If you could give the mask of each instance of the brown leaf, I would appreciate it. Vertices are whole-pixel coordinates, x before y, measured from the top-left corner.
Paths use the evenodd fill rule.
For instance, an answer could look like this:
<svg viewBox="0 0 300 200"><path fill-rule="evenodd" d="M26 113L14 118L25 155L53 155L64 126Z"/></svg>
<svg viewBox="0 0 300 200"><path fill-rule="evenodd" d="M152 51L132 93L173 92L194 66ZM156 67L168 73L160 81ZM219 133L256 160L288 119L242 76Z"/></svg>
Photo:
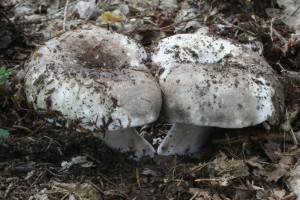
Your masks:
<svg viewBox="0 0 300 200"><path fill-rule="evenodd" d="M286 155L288 156L284 156L280 159L279 163L285 164L288 165L294 165L295 164L295 160L294 156L292 156Z"/></svg>
<svg viewBox="0 0 300 200"><path fill-rule="evenodd" d="M253 167L255 167L261 170L265 168L264 167L260 162L259 164L258 159L260 158L256 157L251 157L250 159L246 160L246 163Z"/></svg>
<svg viewBox="0 0 300 200"><path fill-rule="evenodd" d="M199 200L206 200L211 199L209 193L210 195L211 190L210 192L210 189L206 189L194 188L189 188L189 193L190 193L194 196L190 199Z"/></svg>
<svg viewBox="0 0 300 200"><path fill-rule="evenodd" d="M271 141L268 141L268 143L264 144L264 150L267 156L271 159L272 163L277 163L277 162L279 159L282 153L281 148L280 150L280 145Z"/></svg>
<svg viewBox="0 0 300 200"><path fill-rule="evenodd" d="M282 167L279 164L276 169L273 171L271 171L265 172L265 176L268 178L266 180L269 182L275 182L275 183L288 172L286 168Z"/></svg>

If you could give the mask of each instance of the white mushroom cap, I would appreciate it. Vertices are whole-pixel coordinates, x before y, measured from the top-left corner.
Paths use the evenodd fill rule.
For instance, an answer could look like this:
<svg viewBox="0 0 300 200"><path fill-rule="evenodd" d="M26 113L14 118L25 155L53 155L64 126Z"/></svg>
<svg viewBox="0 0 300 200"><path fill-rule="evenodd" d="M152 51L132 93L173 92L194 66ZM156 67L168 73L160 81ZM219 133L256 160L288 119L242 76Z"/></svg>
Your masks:
<svg viewBox="0 0 300 200"><path fill-rule="evenodd" d="M163 39L158 45L152 57L155 64L159 65L163 71L159 78L159 83L163 92L163 115L172 122L191 124L203 126L212 126L228 128L239 128L258 124L268 120L271 123L276 123L283 106L283 94L282 87L276 74L263 58L252 52L221 38L200 34L180 34Z"/></svg>
<svg viewBox="0 0 300 200"><path fill-rule="evenodd" d="M196 63L209 64L213 63L220 62L224 59L232 58L238 62L244 63L245 61L240 59L246 59L246 63L249 61L254 62L258 59L259 60L266 63L263 59L251 52L250 48L238 44L234 44L231 41L220 38L213 36L209 36L206 29L199 29L202 30L193 34L178 34L161 40L156 48L154 53L152 57L153 62L157 64L166 71L169 71L174 63ZM246 57L253 57L251 59ZM165 75L168 73L164 73Z"/></svg>
<svg viewBox="0 0 300 200"><path fill-rule="evenodd" d="M166 78L160 80L161 88L164 94L164 101L163 112L171 122L178 122L204 126L212 126L230 128L236 128L245 127L258 124L268 120L272 120L275 115L275 109L272 98L275 96L275 89L269 81L263 76L271 76L264 74L256 74L242 68L240 64L227 62L223 67L218 64L173 64L172 71Z"/></svg>
<svg viewBox="0 0 300 200"><path fill-rule="evenodd" d="M234 45L229 41L216 38L205 35L201 32L198 32L194 34L178 34L161 40L155 50L155 52L152 57L153 63L161 63L161 67L165 69L169 68L175 63L214 63L219 61L225 57L225 56L231 54L234 58L242 53L240 47Z"/></svg>
<svg viewBox="0 0 300 200"><path fill-rule="evenodd" d="M33 54L25 66L25 91L28 101L33 105L36 110L47 111L59 111L65 119L74 120L80 120L83 128L94 131L104 126L109 130L117 130L125 128L138 126L150 123L157 119L160 111L161 103L161 92L159 86L149 72L144 63L147 58L146 51L133 40L126 36L116 33L91 25L88 29L64 33L57 38L52 39L48 41Z"/></svg>

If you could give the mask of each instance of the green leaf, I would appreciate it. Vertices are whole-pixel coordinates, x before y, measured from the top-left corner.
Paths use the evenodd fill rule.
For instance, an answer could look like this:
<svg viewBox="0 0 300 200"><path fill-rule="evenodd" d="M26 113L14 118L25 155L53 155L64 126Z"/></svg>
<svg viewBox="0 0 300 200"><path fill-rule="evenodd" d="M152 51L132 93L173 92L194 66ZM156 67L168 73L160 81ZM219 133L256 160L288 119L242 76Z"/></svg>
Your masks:
<svg viewBox="0 0 300 200"><path fill-rule="evenodd" d="M5 82L5 80L11 73L11 68L7 68L3 66L1 67L0 68L0 84Z"/></svg>
<svg viewBox="0 0 300 200"><path fill-rule="evenodd" d="M9 132L7 130L3 129L0 128L0 138L3 137L1 138L8 139L9 135Z"/></svg>
<svg viewBox="0 0 300 200"><path fill-rule="evenodd" d="M0 75L2 75L6 73L6 67L0 67Z"/></svg>

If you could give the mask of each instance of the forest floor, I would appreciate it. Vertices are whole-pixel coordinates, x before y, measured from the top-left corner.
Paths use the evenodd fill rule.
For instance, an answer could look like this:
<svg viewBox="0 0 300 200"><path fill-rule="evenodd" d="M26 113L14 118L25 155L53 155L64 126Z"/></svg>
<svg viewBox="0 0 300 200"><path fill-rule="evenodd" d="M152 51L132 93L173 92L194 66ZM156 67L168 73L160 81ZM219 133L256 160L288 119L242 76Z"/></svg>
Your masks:
<svg viewBox="0 0 300 200"><path fill-rule="evenodd" d="M0 4L0 136L0 199L93 199L133 199L137 200L156 199L267 199L284 199L289 200L298 199L292 182L300 181L299 162L300 150L296 140L300 137L300 122L297 117L299 100L299 82L287 75L289 71L300 72L300 42L293 39L296 30L282 22L279 17L267 15L266 11L285 10L280 5L280 1L270 0L262 1L231 0L227 1L217 0L194 1L170 0L160 3L160 1L110 1L99 1L93 15L87 20L87 14L92 10L76 11L78 1L70 1L66 29L76 29L86 22L110 28L134 38L150 51L160 38L176 34L195 31L199 26L209 26L209 31L222 37L246 43L252 36L263 45L263 56L280 76L286 90L286 115L282 121L286 126L283 130L280 125L272 127L267 131L263 125L237 130L222 129L212 136L211 142L200 152L189 156L156 156L152 158L145 157L139 161L128 159L128 155L122 154L105 146L103 142L90 134L85 134L64 128L57 127L43 119L28 105L23 89L23 63L34 49L48 39L63 32L63 27L66 1L34 1L2 0ZM149 141L156 137L160 137L171 127L160 121L136 129L149 135ZM300 8L294 7L296 15ZM115 10L119 10L121 14L116 14Z"/></svg>

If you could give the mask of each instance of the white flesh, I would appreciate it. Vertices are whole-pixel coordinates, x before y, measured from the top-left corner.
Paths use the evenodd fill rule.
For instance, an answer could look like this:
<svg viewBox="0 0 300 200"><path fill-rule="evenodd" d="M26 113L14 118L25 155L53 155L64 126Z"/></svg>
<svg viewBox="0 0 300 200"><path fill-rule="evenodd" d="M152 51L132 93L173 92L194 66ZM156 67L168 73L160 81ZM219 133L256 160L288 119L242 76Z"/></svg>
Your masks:
<svg viewBox="0 0 300 200"><path fill-rule="evenodd" d="M197 152L205 145L209 137L212 127L206 127L180 123L175 123L169 131L167 135L159 146L157 151L158 155L166 155L164 156L173 155L184 155Z"/></svg>
<svg viewBox="0 0 300 200"><path fill-rule="evenodd" d="M99 134L94 134L102 140L110 147L114 149L121 150L119 151L123 153L126 152L135 152L135 159L139 160L140 158L144 156L148 156L153 157L155 152L155 150L152 146L146 139L139 135L137 131L133 128L126 128L128 129L123 129L115 131L108 131L104 136L102 133L100 137Z"/></svg>

